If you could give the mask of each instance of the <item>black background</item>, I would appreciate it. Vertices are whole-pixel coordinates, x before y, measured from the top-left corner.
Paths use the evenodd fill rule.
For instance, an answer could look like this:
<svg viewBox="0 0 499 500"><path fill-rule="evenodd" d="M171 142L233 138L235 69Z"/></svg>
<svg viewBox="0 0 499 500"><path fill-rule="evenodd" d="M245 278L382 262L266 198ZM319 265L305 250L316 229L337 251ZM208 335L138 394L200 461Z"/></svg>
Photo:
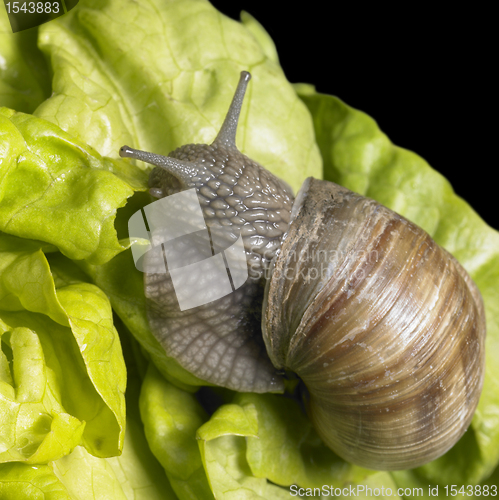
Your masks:
<svg viewBox="0 0 499 500"><path fill-rule="evenodd" d="M448 11L439 16L436 11L407 6L388 9L375 4L368 7L356 3L347 8L342 4L334 2L261 2L253 0L213 0L212 5L230 17L239 21L240 10L246 10L261 23L274 40L283 69L289 81L313 83L319 92L336 95L348 104L369 114L396 145L412 150L427 160L431 166L447 177L458 195L466 199L489 225L499 229L498 210L495 201L498 182L495 177L498 161L493 153L497 139L497 126L493 120L497 112L492 72L497 62L497 52L488 36L492 14L485 11Z"/></svg>

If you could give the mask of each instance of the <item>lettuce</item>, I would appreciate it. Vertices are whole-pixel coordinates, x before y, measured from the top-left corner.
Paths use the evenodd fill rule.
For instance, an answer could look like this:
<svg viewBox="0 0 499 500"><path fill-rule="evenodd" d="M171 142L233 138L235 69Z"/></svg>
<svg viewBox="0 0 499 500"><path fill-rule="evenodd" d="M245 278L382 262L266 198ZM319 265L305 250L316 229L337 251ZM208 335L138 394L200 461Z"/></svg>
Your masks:
<svg viewBox="0 0 499 500"><path fill-rule="evenodd" d="M223 16L204 0L131 2L88 0L80 3L76 11L40 28L39 47L47 54L54 72L53 94L36 109L35 115L50 121L96 149L103 155L116 158L122 144L165 155L177 147L187 143L207 143L212 141L219 129L231 100L238 73L244 67L252 72L253 84L245 103L238 132L238 145L243 152L286 178L296 190L308 175L320 176L321 163L309 114L275 61L269 59L253 34L242 25ZM283 116L288 126L283 126Z"/></svg>
<svg viewBox="0 0 499 500"><path fill-rule="evenodd" d="M196 441L196 431L209 417L193 394L178 388L166 381L151 364L142 385L140 400L140 409L146 435L150 448L163 467L178 498L199 498L208 499L213 498Z"/></svg>
<svg viewBox="0 0 499 500"><path fill-rule="evenodd" d="M45 465L34 466L19 462L4 463L0 465L0 498L22 500L42 499L53 500L85 500L97 498L107 498L127 500L172 500L177 499L161 466L148 447L139 413L138 400L141 381L137 365L132 358L132 349L126 335L122 335L123 347L126 348L128 372L130 376L127 391L127 429L121 455L108 458L98 458L87 451L85 447L79 445L70 453ZM54 267L58 275L67 277L78 272L76 268L58 262Z"/></svg>
<svg viewBox="0 0 499 500"><path fill-rule="evenodd" d="M0 19L0 153L0 498L94 499L98 498L175 499L287 498L300 488L353 488L365 497L367 488L391 489L390 498L408 494L398 488L423 488L422 496L430 496L429 487L457 484L497 484L499 453L499 374L495 356L499 351L499 234L486 225L441 175L414 153L394 146L371 118L333 96L318 94L310 84L290 85L284 77L273 42L258 21L243 12L241 24L220 14L206 0L82 1L67 14L36 29L11 35L3 10ZM346 463L323 445L297 401L284 395L243 394L208 386L167 357L148 327L141 273L134 268L127 235L127 219L147 202L147 166L119 158L118 151L123 144L163 154L189 142L212 142L222 122L241 68L253 74L236 139L241 150L298 188L306 176L324 177L377 200L419 224L461 261L482 291L487 314L487 369L483 394L472 424L459 443L443 457L413 471L375 472Z"/></svg>
<svg viewBox="0 0 499 500"><path fill-rule="evenodd" d="M0 59L2 63L0 67L0 102L2 106L10 107L22 112L31 113L50 95L50 89L49 68L40 50L37 46L37 30L27 30L13 34L10 25L6 10L0 8Z"/></svg>
<svg viewBox="0 0 499 500"><path fill-rule="evenodd" d="M0 133L2 137L2 175L0 179L0 230L17 236L45 241L57 246L62 253L75 260L86 259L97 264L106 262L126 248L119 243L114 225L114 219L116 212L136 190L145 189L145 179L141 171L127 162L102 158L95 150L72 137L58 127L42 119L5 108L0 108Z"/></svg>
<svg viewBox="0 0 499 500"><path fill-rule="evenodd" d="M0 317L2 380L2 444L1 462L22 461L33 464L43 464L68 454L77 444L82 444L94 455L102 457L116 455L121 450L125 429L125 400L126 370L117 333L113 325L110 303L104 293L91 283L77 282L56 288L47 259L39 244L0 233Z"/></svg>

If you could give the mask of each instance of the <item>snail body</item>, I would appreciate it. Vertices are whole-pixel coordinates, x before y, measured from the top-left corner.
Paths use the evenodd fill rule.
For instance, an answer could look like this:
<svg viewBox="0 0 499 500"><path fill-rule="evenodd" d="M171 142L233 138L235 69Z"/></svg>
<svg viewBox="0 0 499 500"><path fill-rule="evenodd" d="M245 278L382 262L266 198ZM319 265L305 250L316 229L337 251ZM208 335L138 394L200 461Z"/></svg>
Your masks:
<svg viewBox="0 0 499 500"><path fill-rule="evenodd" d="M380 204L327 181L307 179L294 201L290 187L238 151L235 144L237 121L250 74L243 72L225 123L212 145L186 145L164 157L122 147L120 154L157 165L150 175L151 194L159 198L194 186L208 227L231 227L230 239L242 234L250 270L248 282L224 298L188 311L179 310L168 274L145 273L145 289L150 327L169 355L175 357L182 366L204 380L236 390L262 392L283 390L282 371L295 371L306 387L306 408L319 435L332 450L350 462L370 468L385 470L413 468L444 454L465 432L477 406L484 376L485 319L482 299L476 286L461 265L418 226Z"/></svg>

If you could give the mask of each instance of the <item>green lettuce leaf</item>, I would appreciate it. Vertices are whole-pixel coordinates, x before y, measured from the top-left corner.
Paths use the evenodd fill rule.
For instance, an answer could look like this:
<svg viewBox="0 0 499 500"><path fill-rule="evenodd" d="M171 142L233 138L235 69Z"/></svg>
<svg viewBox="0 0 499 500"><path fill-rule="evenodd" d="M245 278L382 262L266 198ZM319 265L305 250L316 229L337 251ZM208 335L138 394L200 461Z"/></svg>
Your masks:
<svg viewBox="0 0 499 500"><path fill-rule="evenodd" d="M272 39L259 22L248 12L242 11L240 15L242 23L246 28L256 39L268 59L278 64L279 60L276 47Z"/></svg>
<svg viewBox="0 0 499 500"><path fill-rule="evenodd" d="M50 466L60 483L68 492L70 500L97 500L103 498L117 500L177 500L161 468L143 442L137 448L133 445L144 439L143 431L139 423L131 425L131 436L127 436L126 442L122 456L111 458L98 458L88 453L83 447L79 446L69 455L51 463Z"/></svg>
<svg viewBox="0 0 499 500"><path fill-rule="evenodd" d="M435 499L437 498L442 499L453 497L461 498L468 497L478 497L482 496L487 497L493 497L497 496L498 492L499 468L496 469L489 478L477 484L463 482L453 483L428 484L427 480L419 474L417 470L396 471L391 473L398 490L406 500L416 497L424 500Z"/></svg>
<svg viewBox="0 0 499 500"><path fill-rule="evenodd" d="M45 463L67 454L80 442L95 456L112 456L120 453L123 444L125 425L125 406L124 397L126 372L118 337L112 321L112 311L107 297L93 284L77 282L56 289L45 254L36 243L0 234L0 330L4 352L0 351L3 397L0 401L4 407L1 420L3 445L0 454L0 461L22 460L31 463Z"/></svg>
<svg viewBox="0 0 499 500"><path fill-rule="evenodd" d="M210 485L217 499L225 500L234 499L244 499L253 500L270 498L284 500L289 498L289 491L284 488L274 485L263 479L252 476L245 462L245 448L244 437L233 435L222 435L221 437L208 441L199 441L204 464L210 481Z"/></svg>
<svg viewBox="0 0 499 500"><path fill-rule="evenodd" d="M197 433L202 459L213 493L217 499L229 499L233 498L256 499L273 498L280 499L289 498L289 493L284 489L278 486L270 484L265 478L254 477L249 469L245 459L245 436L258 437L258 423L254 406L250 405L243 406L232 404L222 406L212 415L211 419L198 429Z"/></svg>
<svg viewBox="0 0 499 500"><path fill-rule="evenodd" d="M90 147L73 138L58 127L44 120L2 107L0 111L0 135L2 143L0 154L0 230L20 237L41 240L55 245L66 255L74 260L86 259L95 263L106 262L125 249L118 241L114 221L117 208L123 206L135 190L145 189L145 176L127 161L105 159Z"/></svg>
<svg viewBox="0 0 499 500"><path fill-rule="evenodd" d="M18 463L0 464L0 498L3 500L74 500L54 473L50 466L46 465L31 466L16 462Z"/></svg>
<svg viewBox="0 0 499 500"><path fill-rule="evenodd" d="M338 489L333 495L346 498L354 495L363 498L373 497L372 491L378 487L377 498L397 498L396 485L388 473L371 471L348 465L336 456L321 443L295 401L268 394L239 394L235 399L238 403L227 404L218 408L208 421L198 429L197 434L204 465L210 485L217 499L245 498L250 499L287 498L291 495L310 496L325 498L331 496L331 489Z"/></svg>
<svg viewBox="0 0 499 500"><path fill-rule="evenodd" d="M163 467L172 487L179 499L199 499L208 500L214 498L209 486L203 466L199 449L196 440L196 431L207 419L207 415L193 394L176 387L165 380L156 368L151 364L142 386L140 398L140 410L147 440L151 450Z"/></svg>
<svg viewBox="0 0 499 500"><path fill-rule="evenodd" d="M118 500L128 500L111 466L105 459L97 458L90 454L82 447L78 446L71 454L62 458L51 464L54 473L59 479L60 483L64 485L68 492L72 500L78 500L104 498L110 498Z"/></svg>
<svg viewBox="0 0 499 500"><path fill-rule="evenodd" d="M177 498L172 489L163 469L152 453L148 446L140 416L138 403L141 381L138 371L131 352L132 348L127 340L127 334L120 331L121 337L124 338L123 349L126 356L129 379L127 387L127 429L122 454L115 457L105 458L97 458L91 455L80 446L70 455L50 464L56 475L69 492L73 500L80 500L105 498L133 500L173 500Z"/></svg>
<svg viewBox="0 0 499 500"><path fill-rule="evenodd" d="M132 2L86 0L66 15L40 27L40 46L50 59L54 74L53 95L36 110L36 115L54 123L106 156L117 157L119 148L124 144L165 155L181 145L188 143L211 143L219 130L242 68L251 71L254 82L245 100L238 131L238 145L243 152L282 176L296 189L307 175L320 175L321 162L315 142L309 115L276 62L268 58L269 42L262 48L254 35L255 31L222 15L209 2L200 0Z"/></svg>
<svg viewBox="0 0 499 500"><path fill-rule="evenodd" d="M82 436L85 423L67 414L66 420L73 420L82 429L61 429L53 423L47 435L42 434L50 423L46 415L47 397L37 406L27 404L27 400L36 398L44 390L40 387L43 380L48 379L46 392L50 397L58 388L57 384L68 379L68 390L75 399L83 399L82 403L88 403L98 415L94 422L94 435L100 425L104 433L114 434L107 421L106 411L88 397L89 390L67 369L78 362L73 359L60 359L65 372L53 377L55 364L48 359L43 365L43 353L57 348L39 340L40 335L31 332L31 337L14 340L15 333L28 329L17 328L7 332L13 367L4 353L6 343L0 353L0 385L4 402L7 389L11 398L14 392L26 406L19 411L27 428L23 429L18 425L16 429L25 445L21 452L33 451L38 440L46 437L42 444L46 451L51 451L48 445L54 442L65 446L65 453L54 453L41 457L41 445L26 463L50 460L48 466L18 467L19 463L11 464L0 464L0 498L39 498L45 498L81 500L104 498L120 498L128 500L172 499L176 498L161 467L148 448L138 408L138 397L141 382L133 363L128 363L131 378L127 393L127 429L121 455L108 458L98 458L77 444L92 444L93 435ZM124 418L123 398L118 401L99 377L103 377L112 384L121 383L112 357L121 352L117 337L105 333L110 324L109 304L96 302L92 294L98 293L96 287L81 281L85 276L78 267L58 252L49 255L51 273L44 273L35 264L35 274L42 277L37 281L48 282L52 274L57 287L46 287L52 302L45 313L56 307L66 315L65 322L73 324L75 336L81 346L87 367L87 377L92 378L102 395L121 409ZM18 262L9 254L16 252L23 256L35 254L46 245L5 235L0 238L0 264L6 255L11 266L3 266L3 275ZM62 391L57 402L75 406ZM17 362L27 365L30 359L35 360L18 375ZM57 326L51 324L51 332L58 343L63 344L57 336ZM93 324L99 322L98 339L92 335ZM2 439L9 436L7 426L0 426ZM64 423L64 415L55 414L54 421ZM2 425L7 422L7 414L2 410ZM97 349L102 341L108 344L104 350ZM27 410L32 410L38 421L30 425L34 419ZM30 313L21 309L25 322ZM118 455L121 451L116 447L110 455ZM20 282L17 288L26 289L26 283ZM69 351L67 343L59 348L64 351ZM19 345L30 352L19 353ZM87 411L79 407L74 413ZM25 299L26 307L30 307L30 301ZM18 384L14 386L12 374ZM37 263L33 257L30 264ZM0 317L6 316L0 310ZM38 349L34 352L32 343ZM102 435L96 437L102 441Z"/></svg>
<svg viewBox="0 0 499 500"><path fill-rule="evenodd" d="M57 393L57 385L52 382L46 366L43 349L37 334L29 328L19 327L10 329L0 320L0 329L1 341L12 351L12 372L7 356L0 351L0 368L1 372L0 391L0 411L2 416L0 428L0 462L24 462L32 464L44 463L68 454L80 442L86 424L64 411Z"/></svg>
<svg viewBox="0 0 499 500"><path fill-rule="evenodd" d="M103 498L117 500L176 500L176 496L171 489L163 471L147 446L140 420L133 418L128 420L130 431L127 435L122 456L107 459L94 457L79 446L69 455L47 465L29 466L18 462L7 464L0 464L0 499L8 500L98 500Z"/></svg>
<svg viewBox="0 0 499 500"><path fill-rule="evenodd" d="M38 30L33 28L13 34L11 28L6 9L0 8L0 66L0 106L4 106L28 113L32 113L50 94L50 87L49 70L44 57L37 45Z"/></svg>
<svg viewBox="0 0 499 500"><path fill-rule="evenodd" d="M235 397L235 401L243 407L249 405L255 407L258 424L258 436L247 438L247 460L253 474L257 477L264 477L279 485L298 484L305 487L319 487L324 484L340 486L346 483L359 483L375 472L348 464L325 446L316 433L301 407L296 400L269 394L242 394Z"/></svg>
<svg viewBox="0 0 499 500"><path fill-rule="evenodd" d="M420 468L417 473L428 481L443 484L475 484L486 478L496 466L499 459L499 428L497 414L499 403L499 367L495 361L499 352L499 291L497 284L499 277L499 234L485 223L466 202L455 194L449 182L413 152L394 146L371 117L348 106L336 97L316 93L310 86L301 85L296 88L312 114L318 143L324 160L324 178L378 201L420 225L442 246L452 253L467 270L481 291L485 306L487 325L485 382L479 405L471 425L466 434L446 455Z"/></svg>
<svg viewBox="0 0 499 500"><path fill-rule="evenodd" d="M128 375L127 392L127 429L123 449L123 453L119 456L105 459L111 466L128 500L176 500L177 498L169 482L164 470L149 448L140 415L139 404L139 398L142 381L139 364L143 365L148 362L141 355L137 353L134 339L118 324L127 366Z"/></svg>

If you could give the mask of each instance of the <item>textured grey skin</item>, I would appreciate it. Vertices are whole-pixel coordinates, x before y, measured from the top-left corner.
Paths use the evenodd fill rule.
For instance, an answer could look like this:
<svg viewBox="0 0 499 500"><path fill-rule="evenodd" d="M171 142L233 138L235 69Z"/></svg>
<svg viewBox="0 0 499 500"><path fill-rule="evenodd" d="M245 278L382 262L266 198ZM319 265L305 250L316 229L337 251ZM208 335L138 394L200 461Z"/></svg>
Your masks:
<svg viewBox="0 0 499 500"><path fill-rule="evenodd" d="M205 167L184 188L196 188L206 223L210 227L217 224L232 227L235 237L241 231L247 254L250 277L246 284L231 294L209 304L185 311L179 310L169 274L145 274L145 293L148 300L148 317L152 331L170 355L189 371L204 380L239 391L264 392L282 390L282 381L268 358L261 335L261 308L265 269L281 243L281 239L288 226L292 200L291 193L284 188L278 179L235 149L213 143L213 145L185 145L170 155ZM150 185L168 195L174 192L168 172L158 166L151 174Z"/></svg>
<svg viewBox="0 0 499 500"><path fill-rule="evenodd" d="M266 268L281 245L283 236L288 227L293 198L290 188L260 165L239 152L234 144L238 117L249 75L244 71L230 109L220 132L212 145L192 144L182 146L165 157L135 150L124 146L119 153L123 156L136 158L157 165L151 173L149 181L152 195L157 197L168 196L185 189L196 188L207 227L221 226L232 228L228 238L235 240L240 232L243 237L250 276L244 285L229 295L205 305L184 311L180 310L169 274L145 274L145 293L148 305L148 317L151 329L168 354L176 359L183 367L203 380L235 390L251 392L270 392L283 390L283 380L268 358L261 334L261 311ZM150 255L148 266L154 265L154 259L162 256Z"/></svg>

